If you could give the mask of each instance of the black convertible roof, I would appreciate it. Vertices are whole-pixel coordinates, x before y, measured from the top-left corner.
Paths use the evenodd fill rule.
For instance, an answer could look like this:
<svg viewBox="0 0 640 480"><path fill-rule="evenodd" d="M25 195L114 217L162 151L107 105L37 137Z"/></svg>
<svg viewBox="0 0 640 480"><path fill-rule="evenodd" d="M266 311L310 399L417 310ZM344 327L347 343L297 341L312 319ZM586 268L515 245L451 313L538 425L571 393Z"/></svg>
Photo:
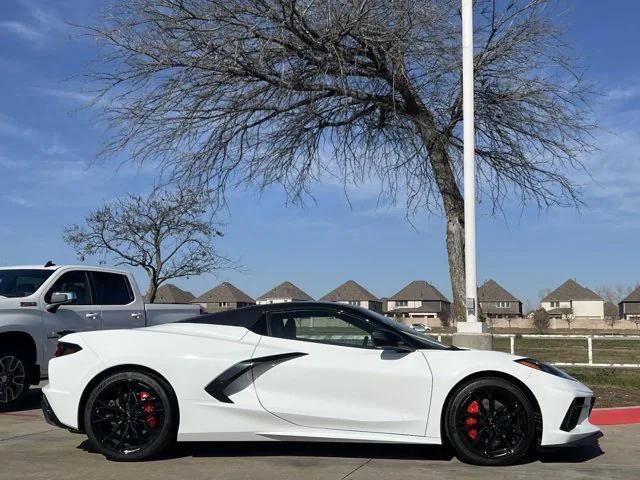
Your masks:
<svg viewBox="0 0 640 480"><path fill-rule="evenodd" d="M233 309L202 315L179 321L178 323L193 323L219 325L239 326L250 329L263 318L264 314L273 311L277 311L298 310L312 308L322 308L327 310L340 311L350 311L362 313L361 309L356 308L348 305L328 302L287 302L285 303L263 304Z"/></svg>

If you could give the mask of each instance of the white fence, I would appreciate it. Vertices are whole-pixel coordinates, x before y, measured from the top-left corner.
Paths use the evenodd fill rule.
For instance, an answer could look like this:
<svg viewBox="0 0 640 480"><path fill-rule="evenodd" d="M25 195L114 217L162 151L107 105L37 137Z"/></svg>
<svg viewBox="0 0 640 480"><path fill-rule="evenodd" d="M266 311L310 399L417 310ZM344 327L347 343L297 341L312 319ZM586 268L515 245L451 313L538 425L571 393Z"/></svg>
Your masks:
<svg viewBox="0 0 640 480"><path fill-rule="evenodd" d="M587 346L588 362L556 362L552 365L564 366L599 367L624 368L640 368L640 363L605 363L594 361L593 348L593 340L619 341L624 340L640 341L640 335L570 335L548 334L494 334L493 336L499 338L509 338L510 344L510 354L520 354L517 350L516 340L520 338L537 339L548 339L552 341L571 339L585 339ZM441 333L432 333L431 335L441 341L443 337L449 337L453 334ZM562 349L562 344L557 346ZM638 349L640 349L640 343L638 343Z"/></svg>

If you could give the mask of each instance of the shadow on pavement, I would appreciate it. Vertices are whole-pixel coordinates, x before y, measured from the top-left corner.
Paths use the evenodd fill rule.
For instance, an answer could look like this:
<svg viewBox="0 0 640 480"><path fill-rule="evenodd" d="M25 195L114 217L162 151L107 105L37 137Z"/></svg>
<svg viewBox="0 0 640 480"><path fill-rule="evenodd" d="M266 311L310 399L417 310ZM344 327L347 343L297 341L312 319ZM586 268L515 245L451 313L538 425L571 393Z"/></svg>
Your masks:
<svg viewBox="0 0 640 480"><path fill-rule="evenodd" d="M328 457L363 458L440 461L447 462L455 458L450 448L437 446L390 444L347 443L271 442L184 442L177 444L158 460L192 457L260 457L268 456L297 457ZM537 462L548 463L582 463L597 457L604 453L597 444L578 447L567 447L534 455L524 460L524 464ZM77 447L91 453L96 453L91 447L88 441L84 441Z"/></svg>
<svg viewBox="0 0 640 480"><path fill-rule="evenodd" d="M600 447L599 443L595 442L594 443L573 447L558 448L554 450L544 451L540 453L539 460L543 463L580 463L588 461L604 454L604 452Z"/></svg>
<svg viewBox="0 0 640 480"><path fill-rule="evenodd" d="M397 459L434 460L450 461L453 457L453 453L447 448L436 446L405 445L361 444L355 443L297 442L184 442L175 444L160 460L189 457L235 457L292 456ZM76 447L91 453L96 453L87 440Z"/></svg>

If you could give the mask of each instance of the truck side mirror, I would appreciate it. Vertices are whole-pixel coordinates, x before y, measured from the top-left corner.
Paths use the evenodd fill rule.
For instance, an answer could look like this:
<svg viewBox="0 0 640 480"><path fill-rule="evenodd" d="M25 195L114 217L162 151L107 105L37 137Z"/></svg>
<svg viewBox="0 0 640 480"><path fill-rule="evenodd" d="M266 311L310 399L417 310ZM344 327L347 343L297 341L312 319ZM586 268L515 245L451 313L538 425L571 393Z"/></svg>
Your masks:
<svg viewBox="0 0 640 480"><path fill-rule="evenodd" d="M46 308L48 312L55 313L60 306L75 303L77 300L77 296L75 292L54 292L51 296L50 304Z"/></svg>

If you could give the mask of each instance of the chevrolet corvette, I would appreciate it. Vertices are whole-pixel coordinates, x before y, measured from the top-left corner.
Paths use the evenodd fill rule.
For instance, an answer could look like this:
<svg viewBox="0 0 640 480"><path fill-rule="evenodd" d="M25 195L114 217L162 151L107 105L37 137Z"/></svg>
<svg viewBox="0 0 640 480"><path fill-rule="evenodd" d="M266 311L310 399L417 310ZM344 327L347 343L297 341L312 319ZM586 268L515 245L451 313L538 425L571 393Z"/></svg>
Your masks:
<svg viewBox="0 0 640 480"><path fill-rule="evenodd" d="M87 435L93 448L113 460L130 461L145 460L160 454L176 441L295 441L366 442L449 445L463 461L484 465L514 464L536 448L555 447L596 438L602 434L588 419L594 400L593 392L561 370L534 359L491 351L476 351L444 345L410 327L368 310L348 305L314 302L260 305L200 316L180 322L138 329L75 333L62 337L49 367L49 383L43 390L43 412L48 423Z"/></svg>

